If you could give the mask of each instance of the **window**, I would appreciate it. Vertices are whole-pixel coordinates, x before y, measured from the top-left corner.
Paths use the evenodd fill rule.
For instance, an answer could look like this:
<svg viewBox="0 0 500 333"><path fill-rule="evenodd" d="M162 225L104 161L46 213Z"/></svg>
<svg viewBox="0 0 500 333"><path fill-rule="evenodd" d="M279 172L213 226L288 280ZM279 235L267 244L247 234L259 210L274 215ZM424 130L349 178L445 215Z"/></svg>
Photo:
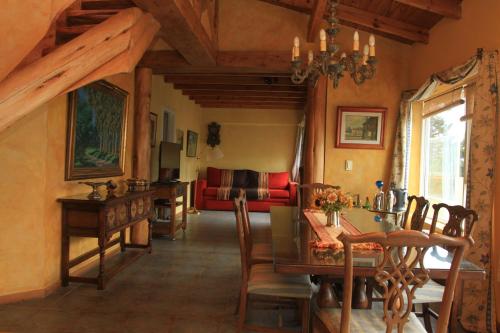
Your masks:
<svg viewBox="0 0 500 333"><path fill-rule="evenodd" d="M433 204L442 202L451 205L465 205L467 180L468 142L468 122L464 121L466 113L466 104L462 102L462 104L458 103L439 112L433 112L424 117L423 126L422 147L421 188L424 196ZM440 212L439 221L447 221L448 217ZM429 223L433 213L432 208L428 215Z"/></svg>

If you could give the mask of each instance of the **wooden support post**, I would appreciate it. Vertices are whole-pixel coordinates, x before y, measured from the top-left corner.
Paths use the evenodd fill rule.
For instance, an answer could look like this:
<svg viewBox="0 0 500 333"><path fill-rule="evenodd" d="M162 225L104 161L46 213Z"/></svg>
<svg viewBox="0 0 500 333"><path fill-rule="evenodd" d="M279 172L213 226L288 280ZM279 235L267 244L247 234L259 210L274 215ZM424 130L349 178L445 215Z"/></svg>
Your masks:
<svg viewBox="0 0 500 333"><path fill-rule="evenodd" d="M323 183L324 181L325 149L326 118L326 101L328 80L325 76L321 76L318 81L314 90L313 100L312 102L315 116L314 117L314 152L313 175L313 182Z"/></svg>
<svg viewBox="0 0 500 333"><path fill-rule="evenodd" d="M314 89L311 85L308 89L307 98L306 116L305 137L304 165L304 175L303 184L310 184L314 182L314 159L315 123L315 114L313 105L314 93ZM305 206L309 206L310 202L310 193L304 193L303 198L304 198L302 204Z"/></svg>
<svg viewBox="0 0 500 333"><path fill-rule="evenodd" d="M133 177L137 178L150 180L151 176L150 172L151 164L150 125L150 111L152 80L152 70L149 68L137 68L135 72L135 97L134 136L133 159ZM148 244L148 225L145 220L131 230L131 237L132 243Z"/></svg>

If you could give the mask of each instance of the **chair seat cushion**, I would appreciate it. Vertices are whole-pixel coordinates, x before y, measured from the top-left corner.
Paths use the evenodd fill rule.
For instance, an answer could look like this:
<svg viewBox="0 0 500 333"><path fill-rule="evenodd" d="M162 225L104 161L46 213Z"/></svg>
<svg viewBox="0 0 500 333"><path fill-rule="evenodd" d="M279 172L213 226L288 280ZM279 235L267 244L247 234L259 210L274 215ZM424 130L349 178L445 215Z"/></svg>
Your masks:
<svg viewBox="0 0 500 333"><path fill-rule="evenodd" d="M386 324L384 320L383 307L382 303L374 303L372 309L352 309L350 319L350 333L358 333L373 332L371 333L381 332L385 333L387 329ZM341 314L341 308L330 308L326 309L315 307L315 314L320 321L327 327L330 332L340 332ZM415 315L412 312L409 317L409 321L404 325L404 333L426 333L425 328ZM392 330L397 331L397 326Z"/></svg>
<svg viewBox="0 0 500 333"><path fill-rule="evenodd" d="M436 282L430 279L422 288L418 288L415 293L415 297L413 301L414 304L437 303L441 303L443 298L444 292L445 287Z"/></svg>
<svg viewBox="0 0 500 333"><path fill-rule="evenodd" d="M276 273L272 264L257 264L251 266L248 283L248 293L250 294L271 296L291 298L303 298L301 299L311 298L312 294L312 289L310 280L308 275L288 275Z"/></svg>
<svg viewBox="0 0 500 333"><path fill-rule="evenodd" d="M254 243L252 246L251 259L253 264L260 263L272 263L273 261L272 250L272 244L270 243Z"/></svg>

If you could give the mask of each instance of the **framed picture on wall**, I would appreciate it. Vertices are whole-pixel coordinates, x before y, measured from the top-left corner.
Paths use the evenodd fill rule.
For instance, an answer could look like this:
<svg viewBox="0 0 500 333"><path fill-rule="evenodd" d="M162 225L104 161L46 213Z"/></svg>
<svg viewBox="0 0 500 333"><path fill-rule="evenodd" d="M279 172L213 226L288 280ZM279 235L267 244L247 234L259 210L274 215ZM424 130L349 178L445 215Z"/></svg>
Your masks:
<svg viewBox="0 0 500 333"><path fill-rule="evenodd" d="M196 132L189 130L187 130L187 143L186 156L189 157L196 157L197 149L198 132L197 134Z"/></svg>
<svg viewBox="0 0 500 333"><path fill-rule="evenodd" d="M150 143L151 147L155 147L157 134L157 114L153 113L150 113Z"/></svg>
<svg viewBox="0 0 500 333"><path fill-rule="evenodd" d="M67 145L65 179L70 180L119 176L124 175L125 155L125 146L128 108L128 93L120 88L105 81L97 81L71 92L68 96L68 112Z"/></svg>
<svg viewBox="0 0 500 333"><path fill-rule="evenodd" d="M367 149L384 149L384 144L385 115L387 108L363 107L351 107L339 106L337 114L337 129L336 148Z"/></svg>
<svg viewBox="0 0 500 333"><path fill-rule="evenodd" d="M182 129L177 129L176 132L176 143L180 145L182 151L184 147L184 133Z"/></svg>

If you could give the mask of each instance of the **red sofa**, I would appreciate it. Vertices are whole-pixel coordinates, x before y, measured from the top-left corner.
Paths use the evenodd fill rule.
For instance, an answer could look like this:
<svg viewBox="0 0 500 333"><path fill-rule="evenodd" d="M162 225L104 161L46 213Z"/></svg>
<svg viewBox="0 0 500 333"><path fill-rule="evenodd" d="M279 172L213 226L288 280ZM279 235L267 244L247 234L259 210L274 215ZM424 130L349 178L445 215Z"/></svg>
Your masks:
<svg viewBox="0 0 500 333"><path fill-rule="evenodd" d="M248 206L250 211L265 212L269 212L271 206L288 206L296 204L296 198L297 184L290 181L290 177L288 172L277 172L275 173L269 173L269 191L270 197L265 200L260 200L248 201ZM233 200L217 200L217 188L220 187L221 177L221 169L207 167L207 179L202 179L197 181L196 206L197 209L208 210L219 210L226 211L233 210Z"/></svg>

